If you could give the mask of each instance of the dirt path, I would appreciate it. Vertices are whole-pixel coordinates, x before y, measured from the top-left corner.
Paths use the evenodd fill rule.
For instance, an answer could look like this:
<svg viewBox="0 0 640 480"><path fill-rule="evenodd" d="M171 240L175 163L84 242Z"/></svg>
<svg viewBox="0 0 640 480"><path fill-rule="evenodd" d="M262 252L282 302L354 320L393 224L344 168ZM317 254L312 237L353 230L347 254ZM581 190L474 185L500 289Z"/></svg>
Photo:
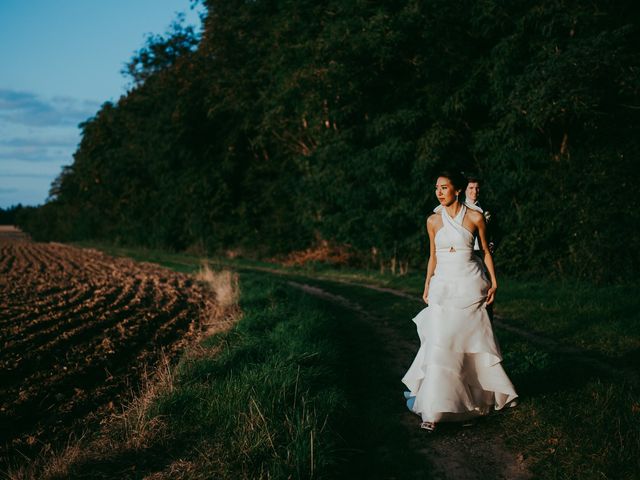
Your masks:
<svg viewBox="0 0 640 480"><path fill-rule="evenodd" d="M508 450L499 436L489 435L482 428L452 429L431 436L418 428L419 421L415 415L408 411L401 415L401 421L406 430L410 446L424 457L426 463L431 466L432 478L452 480L485 479L528 479L532 477L525 464L522 456ZM415 343L404 337L383 318L368 311L356 302L342 296L331 293L318 287L289 280L288 284L318 298L333 303L350 310L365 318L380 337L385 339L385 353L390 363L391 371L401 379L416 349ZM408 298L414 298L400 292L383 289L388 293L395 292Z"/></svg>

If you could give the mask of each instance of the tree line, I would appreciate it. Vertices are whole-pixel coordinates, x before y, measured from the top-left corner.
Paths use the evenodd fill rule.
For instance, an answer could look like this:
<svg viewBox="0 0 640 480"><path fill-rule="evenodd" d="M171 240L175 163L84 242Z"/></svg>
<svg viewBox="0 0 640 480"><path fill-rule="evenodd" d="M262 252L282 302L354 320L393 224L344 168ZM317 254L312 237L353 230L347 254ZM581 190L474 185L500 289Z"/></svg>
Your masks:
<svg viewBox="0 0 640 480"><path fill-rule="evenodd" d="M126 66L133 87L115 103L105 102L95 116L81 124L82 140L70 163L53 183L47 203L19 214L21 225L36 238L61 240L98 239L127 244L218 252L232 249L249 255L266 256L304 249L322 240L351 249L355 261L372 265L394 261L423 267L428 253L424 220L436 203L433 191L435 176L443 168L472 172L484 178L481 195L500 228L497 262L500 271L520 275L569 276L601 281L631 278L638 265L639 237L634 233L638 221L638 130L640 110L640 60L637 6L633 0L583 2L576 0L404 0L208 0L201 34L177 22L166 34L151 37Z"/></svg>

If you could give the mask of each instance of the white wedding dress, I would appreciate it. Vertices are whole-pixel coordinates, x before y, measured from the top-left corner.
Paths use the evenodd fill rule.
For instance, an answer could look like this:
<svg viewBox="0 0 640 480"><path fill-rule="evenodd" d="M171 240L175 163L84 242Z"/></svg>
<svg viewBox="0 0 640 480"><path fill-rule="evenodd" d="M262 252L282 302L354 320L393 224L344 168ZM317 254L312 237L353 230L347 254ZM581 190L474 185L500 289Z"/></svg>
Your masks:
<svg viewBox="0 0 640 480"><path fill-rule="evenodd" d="M428 293L429 304L414 318L421 344L413 363L402 380L409 390L406 394L408 408L422 417L423 422L463 421L476 416L487 414L491 410L515 405L516 391L501 365L502 356L490 322L485 303L490 284L484 271L481 260L473 253L474 235L461 224L467 209L474 206L464 205L454 219L441 206L435 210L442 215L443 227L435 234L436 268L430 282Z"/></svg>

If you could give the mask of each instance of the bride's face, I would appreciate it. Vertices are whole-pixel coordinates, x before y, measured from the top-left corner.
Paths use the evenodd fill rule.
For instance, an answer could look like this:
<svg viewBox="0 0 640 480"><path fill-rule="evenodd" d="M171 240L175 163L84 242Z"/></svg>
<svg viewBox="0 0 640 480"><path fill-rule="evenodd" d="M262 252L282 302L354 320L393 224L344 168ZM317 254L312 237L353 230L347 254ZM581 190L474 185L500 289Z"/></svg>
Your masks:
<svg viewBox="0 0 640 480"><path fill-rule="evenodd" d="M441 205L449 205L453 203L456 199L458 192L454 188L451 182L448 178L444 177L439 177L436 182L435 191L437 197Z"/></svg>

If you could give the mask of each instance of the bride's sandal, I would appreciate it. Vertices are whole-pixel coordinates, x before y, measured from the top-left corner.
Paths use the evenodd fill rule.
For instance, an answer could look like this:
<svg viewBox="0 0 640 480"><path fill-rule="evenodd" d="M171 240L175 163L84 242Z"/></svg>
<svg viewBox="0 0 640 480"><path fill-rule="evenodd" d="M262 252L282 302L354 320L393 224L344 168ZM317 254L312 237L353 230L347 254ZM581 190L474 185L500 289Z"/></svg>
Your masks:
<svg viewBox="0 0 640 480"><path fill-rule="evenodd" d="M433 433L436 429L436 423L434 422L423 422L420 424L420 428L425 430L429 433Z"/></svg>

